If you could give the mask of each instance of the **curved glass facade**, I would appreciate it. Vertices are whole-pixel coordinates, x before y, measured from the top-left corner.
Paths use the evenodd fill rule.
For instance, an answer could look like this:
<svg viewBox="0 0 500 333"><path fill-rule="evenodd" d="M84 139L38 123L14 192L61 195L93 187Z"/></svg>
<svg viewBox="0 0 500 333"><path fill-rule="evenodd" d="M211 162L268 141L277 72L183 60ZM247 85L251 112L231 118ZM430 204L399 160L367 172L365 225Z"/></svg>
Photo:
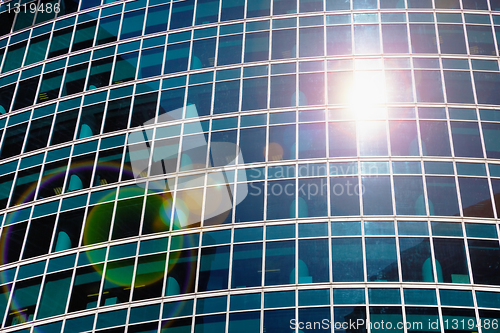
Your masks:
<svg viewBox="0 0 500 333"><path fill-rule="evenodd" d="M90 0L41 0L33 2L0 1L0 323L2 332L72 333L81 332L131 333L432 332L500 333L500 254L498 216L500 212L500 0L140 0L132 1Z"/></svg>

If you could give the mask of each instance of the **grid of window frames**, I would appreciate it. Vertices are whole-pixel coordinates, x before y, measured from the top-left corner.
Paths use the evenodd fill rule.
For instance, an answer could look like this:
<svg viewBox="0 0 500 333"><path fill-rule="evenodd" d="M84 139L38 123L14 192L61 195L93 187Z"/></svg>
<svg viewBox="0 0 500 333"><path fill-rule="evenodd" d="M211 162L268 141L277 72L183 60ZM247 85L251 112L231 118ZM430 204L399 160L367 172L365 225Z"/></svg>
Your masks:
<svg viewBox="0 0 500 333"><path fill-rule="evenodd" d="M228 0L42 1L10 1L0 6L0 63L0 210L2 255L0 310L1 328L7 332L99 332L114 333L352 331L498 332L500 323L500 256L498 215L500 211L500 79L498 51L500 40L500 0ZM223 164L218 163L218 144L235 148ZM152 167L137 173L136 164ZM161 169L155 163L158 156L164 157Z"/></svg>

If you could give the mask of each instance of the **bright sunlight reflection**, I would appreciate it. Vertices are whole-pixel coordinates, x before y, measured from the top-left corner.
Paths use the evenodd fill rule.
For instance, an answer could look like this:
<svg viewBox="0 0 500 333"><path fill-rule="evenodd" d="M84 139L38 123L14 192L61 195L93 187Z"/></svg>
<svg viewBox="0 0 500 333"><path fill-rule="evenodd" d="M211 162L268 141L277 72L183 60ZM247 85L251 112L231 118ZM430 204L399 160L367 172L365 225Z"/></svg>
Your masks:
<svg viewBox="0 0 500 333"><path fill-rule="evenodd" d="M377 70L372 71L356 70L354 73L353 83L350 90L350 97L349 101L351 110L356 114L356 118L360 120L381 119L385 118L387 112L384 104L386 99L386 92L383 71Z"/></svg>

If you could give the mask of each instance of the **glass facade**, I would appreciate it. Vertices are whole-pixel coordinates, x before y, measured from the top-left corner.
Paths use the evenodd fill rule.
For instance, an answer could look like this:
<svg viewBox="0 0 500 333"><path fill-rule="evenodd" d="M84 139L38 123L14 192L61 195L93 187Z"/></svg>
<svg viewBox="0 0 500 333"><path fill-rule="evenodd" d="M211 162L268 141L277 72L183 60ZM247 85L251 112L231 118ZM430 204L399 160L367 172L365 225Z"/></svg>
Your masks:
<svg viewBox="0 0 500 333"><path fill-rule="evenodd" d="M39 333L157 333L457 332L500 333L500 252L498 215L500 211L500 0L83 0L0 1L0 325L2 332Z"/></svg>

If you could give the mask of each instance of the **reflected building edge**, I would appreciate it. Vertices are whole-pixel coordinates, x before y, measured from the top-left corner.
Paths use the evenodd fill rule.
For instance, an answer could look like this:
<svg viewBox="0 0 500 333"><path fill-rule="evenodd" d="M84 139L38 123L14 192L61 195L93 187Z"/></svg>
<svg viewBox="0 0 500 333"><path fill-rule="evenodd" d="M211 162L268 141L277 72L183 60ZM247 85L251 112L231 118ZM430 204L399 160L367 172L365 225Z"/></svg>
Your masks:
<svg viewBox="0 0 500 333"><path fill-rule="evenodd" d="M492 333L500 331L500 254L498 217L500 197L500 72L499 68L500 0L144 0L126 1L91 0L13 1L0 2L0 165L0 220L1 224L0 325L4 332L200 333L205 332L469 332Z"/></svg>

